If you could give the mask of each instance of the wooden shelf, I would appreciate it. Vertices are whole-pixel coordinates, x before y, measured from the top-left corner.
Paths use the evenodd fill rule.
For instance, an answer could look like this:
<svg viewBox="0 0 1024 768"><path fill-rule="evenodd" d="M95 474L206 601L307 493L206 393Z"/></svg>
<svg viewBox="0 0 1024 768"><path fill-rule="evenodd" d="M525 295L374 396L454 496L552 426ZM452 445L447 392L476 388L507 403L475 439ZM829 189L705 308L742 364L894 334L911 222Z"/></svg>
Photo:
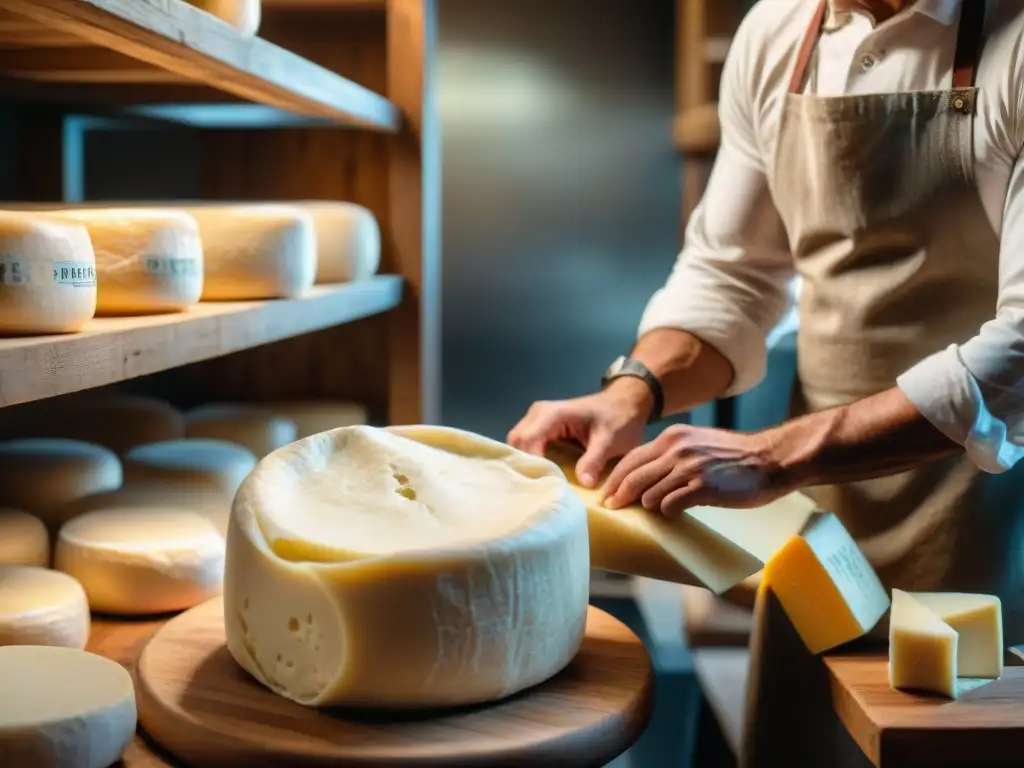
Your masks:
<svg viewBox="0 0 1024 768"><path fill-rule="evenodd" d="M0 339L0 406L7 406L114 383L346 323L390 310L401 303L404 281L396 276L379 276L363 282L315 287L304 299L202 303L186 313L124 318L96 318L83 333Z"/></svg>
<svg viewBox="0 0 1024 768"><path fill-rule="evenodd" d="M241 37L232 26L180 0L5 0L0 15L0 75L10 81L53 89L63 86L85 87L90 91L109 89L113 100L124 100L126 89L138 89L150 97L163 90L184 95L172 100L192 100L198 85L234 97L299 114L387 132L397 131L400 123L399 110L383 96L263 39Z"/></svg>

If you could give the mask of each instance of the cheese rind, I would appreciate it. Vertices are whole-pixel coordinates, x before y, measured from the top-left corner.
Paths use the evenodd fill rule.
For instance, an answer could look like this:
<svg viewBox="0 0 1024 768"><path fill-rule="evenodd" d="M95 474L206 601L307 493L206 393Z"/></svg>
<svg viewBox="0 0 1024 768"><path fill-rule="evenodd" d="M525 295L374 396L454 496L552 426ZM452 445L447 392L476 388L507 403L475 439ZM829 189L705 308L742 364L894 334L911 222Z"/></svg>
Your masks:
<svg viewBox="0 0 1024 768"><path fill-rule="evenodd" d="M60 531L54 559L56 568L74 577L84 586L92 610L121 615L147 615L187 609L219 594L223 579L225 540L211 522L197 513L175 509L145 508L115 508L87 513L68 522Z"/></svg>
<svg viewBox="0 0 1024 768"><path fill-rule="evenodd" d="M893 688L936 693L951 698L956 698L957 660L958 637L956 632L934 613L908 593L893 589L889 641L889 667L890 683Z"/></svg>
<svg viewBox="0 0 1024 768"><path fill-rule="evenodd" d="M0 435L6 438L33 437L65 438L102 445L120 455L139 445L183 438L185 433L184 415L171 404L156 398L121 393L75 395L6 408L0 411Z"/></svg>
<svg viewBox="0 0 1024 768"><path fill-rule="evenodd" d="M353 402L341 401L286 401L267 403L265 407L270 408L294 422L297 427L297 439L344 427L365 425L369 424L369 414L365 406Z"/></svg>
<svg viewBox="0 0 1024 768"><path fill-rule="evenodd" d="M261 0L187 0L193 5L221 19L236 28L240 35L244 37L251 37L256 35L259 29L261 21Z"/></svg>
<svg viewBox="0 0 1024 768"><path fill-rule="evenodd" d="M221 403L201 406L191 410L186 415L186 433L189 438L205 438L223 440L241 445L249 449L257 458L261 458L275 450L296 440L298 436L295 422L267 408L241 404Z"/></svg>
<svg viewBox="0 0 1024 768"><path fill-rule="evenodd" d="M0 335L21 335L77 332L95 315L97 297L94 251L88 233L84 227L52 219L41 213L0 211Z"/></svg>
<svg viewBox="0 0 1024 768"><path fill-rule="evenodd" d="M39 517L53 534L63 522L61 509L74 500L90 494L114 490L120 487L123 479L121 462L113 452L95 444L58 438L27 438L0 442L0 505L23 510Z"/></svg>
<svg viewBox="0 0 1024 768"><path fill-rule="evenodd" d="M97 281L97 315L137 315L180 311L198 303L203 289L203 249L196 221L185 213L171 210L138 208L72 208L47 212L50 217L87 227L95 254Z"/></svg>
<svg viewBox="0 0 1024 768"><path fill-rule="evenodd" d="M184 208L198 223L204 247L205 265L203 301L246 300L299 297L314 285L317 266L317 244L315 223L310 214L295 206L268 204L205 204Z"/></svg>
<svg viewBox="0 0 1024 768"><path fill-rule="evenodd" d="M224 602L228 648L240 665L269 688L302 704L401 708L452 706L501 699L553 676L573 658L582 640L589 593L589 565L585 511L554 464L476 435L441 427L370 428L353 426L303 439L266 457L237 493L229 529Z"/></svg>
<svg viewBox="0 0 1024 768"><path fill-rule="evenodd" d="M306 201L297 205L312 215L316 229L318 260L316 282L321 284L364 280L373 276L379 268L381 255L381 234L379 225L373 214L365 207L349 202L327 201Z"/></svg>
<svg viewBox="0 0 1024 768"><path fill-rule="evenodd" d="M125 486L133 488L168 486L220 492L232 497L245 477L255 468L257 460L251 451L243 446L220 440L187 438L140 446L129 451L124 458Z"/></svg>
<svg viewBox="0 0 1024 768"><path fill-rule="evenodd" d="M106 768L118 762L134 737L137 723L136 704L131 676L120 664L91 653L63 648L21 646L0 648L0 677L3 681L3 694L0 698L0 763L11 768L18 766L37 768Z"/></svg>
<svg viewBox="0 0 1024 768"><path fill-rule="evenodd" d="M733 510L705 507L688 510L677 519L670 519L659 513L634 505L612 510L602 504L601 492L602 478L594 489L584 487L576 480L575 465L581 453L576 449L559 443L548 448L547 454L563 471L568 481L587 509L592 567L600 569L706 588L720 594L761 569L766 559L793 533L799 530L816 506L805 496L794 494L757 509Z"/></svg>
<svg viewBox="0 0 1024 768"><path fill-rule="evenodd" d="M792 537L766 564L761 584L774 592L788 617L811 653L821 653L863 636L875 626L889 607L889 598L876 574L855 542L835 515L828 513L814 513L800 534Z"/></svg>
<svg viewBox="0 0 1024 768"><path fill-rule="evenodd" d="M0 646L24 645L53 646L81 649L85 647L89 636L91 621L86 593L79 582L67 574L36 566L0 565Z"/></svg>
<svg viewBox="0 0 1024 768"><path fill-rule="evenodd" d="M43 523L39 518L16 509L0 508L0 564L48 567L50 560L50 543L48 531Z"/></svg>
<svg viewBox="0 0 1024 768"><path fill-rule="evenodd" d="M996 679L1001 676L1003 669L1004 649L1000 598L994 596L978 594L913 592L909 593L914 600L929 610L957 633L957 674L961 677Z"/></svg>

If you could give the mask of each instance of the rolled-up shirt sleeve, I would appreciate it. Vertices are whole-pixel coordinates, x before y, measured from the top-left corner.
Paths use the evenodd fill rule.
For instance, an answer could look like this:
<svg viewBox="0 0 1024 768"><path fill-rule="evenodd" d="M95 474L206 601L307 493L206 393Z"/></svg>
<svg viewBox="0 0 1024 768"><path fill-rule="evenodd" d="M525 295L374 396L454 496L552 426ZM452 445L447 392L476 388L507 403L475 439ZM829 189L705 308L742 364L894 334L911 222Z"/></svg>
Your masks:
<svg viewBox="0 0 1024 768"><path fill-rule="evenodd" d="M953 345L923 360L898 378L897 384L924 417L950 438L963 446L973 462L985 472L1000 473L1014 466L1024 455L1024 163L1018 158L1012 172L1004 209L999 264L999 293L995 317L983 325L975 336L962 345Z"/></svg>
<svg viewBox="0 0 1024 768"><path fill-rule="evenodd" d="M735 395L754 387L765 375L767 356L765 338L790 305L789 284L794 275L793 263L781 221L772 202L753 119L755 84L751 50L757 50L750 36L757 33L749 16L741 26L724 67L719 100L721 143L705 193L687 223L684 246L664 287L656 292L645 309L639 329L640 336L661 327L688 331L720 351L732 365L734 376L727 395Z"/></svg>

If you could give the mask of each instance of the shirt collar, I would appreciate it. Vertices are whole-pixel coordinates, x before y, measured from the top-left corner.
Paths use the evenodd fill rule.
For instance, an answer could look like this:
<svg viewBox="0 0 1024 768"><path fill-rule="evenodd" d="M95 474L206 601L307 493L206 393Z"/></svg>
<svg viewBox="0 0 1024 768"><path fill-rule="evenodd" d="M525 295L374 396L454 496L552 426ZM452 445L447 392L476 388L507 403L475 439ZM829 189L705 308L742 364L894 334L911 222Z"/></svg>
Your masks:
<svg viewBox="0 0 1024 768"><path fill-rule="evenodd" d="M955 24L959 17L959 9L963 0L918 0L909 8L909 12L918 13L925 15L947 25ZM829 14L833 18L847 15L851 12L851 8L854 4L847 0L828 0ZM973 2L980 2L984 0L969 0Z"/></svg>

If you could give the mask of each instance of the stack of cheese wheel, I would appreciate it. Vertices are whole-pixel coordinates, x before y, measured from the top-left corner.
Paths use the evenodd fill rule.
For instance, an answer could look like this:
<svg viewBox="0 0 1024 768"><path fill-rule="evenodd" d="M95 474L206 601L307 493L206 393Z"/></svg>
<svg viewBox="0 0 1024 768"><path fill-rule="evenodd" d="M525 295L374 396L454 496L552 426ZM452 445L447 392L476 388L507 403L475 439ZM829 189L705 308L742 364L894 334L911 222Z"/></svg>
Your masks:
<svg viewBox="0 0 1024 768"><path fill-rule="evenodd" d="M97 285L97 315L137 315L180 311L198 303L203 289L203 249L196 221L184 212L163 209L125 208L119 209L84 208L48 211L48 216L85 226L89 233L95 254Z"/></svg>
<svg viewBox="0 0 1024 768"><path fill-rule="evenodd" d="M85 651L45 646L0 646L0 679L4 683L0 698L0 764L10 768L106 768L117 763L135 736L137 711L132 677L119 663Z"/></svg>
<svg viewBox="0 0 1024 768"><path fill-rule="evenodd" d="M257 34L261 21L261 0L187 0L193 5L221 19L237 29L239 34L245 37L251 37Z"/></svg>
<svg viewBox="0 0 1024 768"><path fill-rule="evenodd" d="M185 423L183 414L171 404L155 398L126 394L85 394L68 396L11 407L0 410L0 433L4 438L25 437L60 437L94 443L106 447L120 455L137 446L150 443L178 439L185 435Z"/></svg>
<svg viewBox="0 0 1024 768"><path fill-rule="evenodd" d="M225 626L229 651L243 668L269 688L302 704L377 707L446 707L501 699L550 678L564 668L577 652L583 636L589 593L589 561L586 511L555 464L476 435L442 427L348 427L300 440L265 457L236 494L229 531L224 591Z"/></svg>
<svg viewBox="0 0 1024 768"><path fill-rule="evenodd" d="M72 501L91 494L114 490L122 485L122 466L116 454L104 447L90 443L60 438L27 438L0 442L0 505L24 511L39 517L54 534L63 523L62 509Z"/></svg>
<svg viewBox="0 0 1024 768"><path fill-rule="evenodd" d="M222 493L232 498L245 477L256 467L257 459L249 449L227 441L201 438L187 438L140 446L129 451L124 457L125 488L149 488L158 487L196 489Z"/></svg>
<svg viewBox="0 0 1024 768"><path fill-rule="evenodd" d="M186 415L186 433L189 438L206 438L226 441L247 447L258 459L297 439L297 427L294 421L269 409L245 404L221 403L204 405L189 411Z"/></svg>
<svg viewBox="0 0 1024 768"><path fill-rule="evenodd" d="M365 207L349 202L327 201L306 201L295 204L312 214L316 228L318 263L316 282L322 284L365 280L375 275L380 265L381 253L381 234L379 225L373 214Z"/></svg>
<svg viewBox="0 0 1024 768"><path fill-rule="evenodd" d="M205 264L203 301L246 300L301 297L314 283L317 266L317 245L314 221L310 214L294 206L270 204L208 204L192 205L184 209L198 221L203 244Z"/></svg>
<svg viewBox="0 0 1024 768"><path fill-rule="evenodd" d="M309 401L281 401L262 404L265 408L270 409L294 422L297 428L296 440L323 432L344 427L368 425L369 415L365 406L354 402L323 400L311 400Z"/></svg>
<svg viewBox="0 0 1024 768"><path fill-rule="evenodd" d="M46 526L38 517L16 509L0 508L0 565L22 565L47 567L50 563L50 538Z"/></svg>
<svg viewBox="0 0 1024 768"><path fill-rule="evenodd" d="M84 586L91 610L118 615L159 614L187 609L220 593L224 569L225 539L213 523L197 512L175 507L140 506L115 506L87 512L70 519L60 530L54 557L55 567L78 580Z"/></svg>
<svg viewBox="0 0 1024 768"><path fill-rule="evenodd" d="M48 218L44 213L20 212L0 212L0 335L18 335L68 333L81 330L95 314L97 299L94 250L87 231L82 226Z"/></svg>

